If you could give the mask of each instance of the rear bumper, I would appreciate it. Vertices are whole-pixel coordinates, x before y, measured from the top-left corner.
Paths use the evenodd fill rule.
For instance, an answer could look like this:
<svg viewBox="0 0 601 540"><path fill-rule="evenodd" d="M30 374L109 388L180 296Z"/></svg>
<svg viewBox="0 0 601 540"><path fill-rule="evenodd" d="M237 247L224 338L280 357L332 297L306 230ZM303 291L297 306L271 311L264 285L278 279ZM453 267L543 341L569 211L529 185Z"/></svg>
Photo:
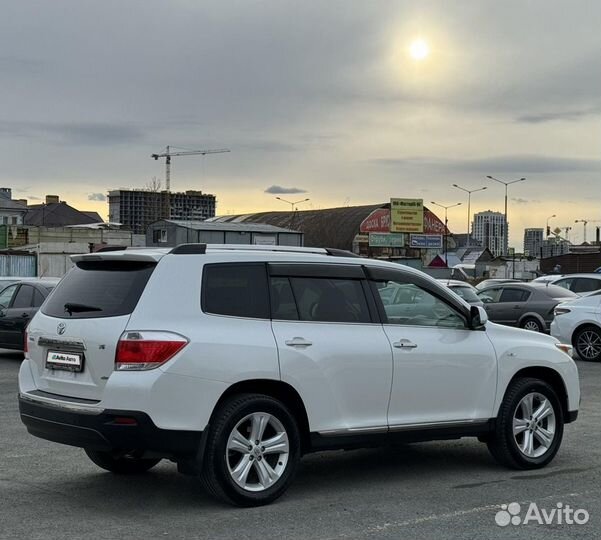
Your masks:
<svg viewBox="0 0 601 540"><path fill-rule="evenodd" d="M37 437L59 443L79 447L105 451L116 450L144 450L163 457L186 458L194 457L199 449L202 432L159 429L147 414L139 411L114 410L76 411L45 403L38 402L24 394L19 394L20 416L29 433ZM119 423L127 420L127 424Z"/></svg>

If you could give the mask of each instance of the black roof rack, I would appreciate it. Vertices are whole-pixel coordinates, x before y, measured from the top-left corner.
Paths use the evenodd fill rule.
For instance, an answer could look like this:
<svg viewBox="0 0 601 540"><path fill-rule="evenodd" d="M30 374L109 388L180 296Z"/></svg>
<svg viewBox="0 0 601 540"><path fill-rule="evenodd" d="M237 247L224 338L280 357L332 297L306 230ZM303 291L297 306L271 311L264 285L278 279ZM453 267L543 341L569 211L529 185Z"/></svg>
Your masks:
<svg viewBox="0 0 601 540"><path fill-rule="evenodd" d="M341 249L333 248L325 248L326 253L331 256L340 257L350 257L357 258L360 256L350 251Z"/></svg>
<svg viewBox="0 0 601 540"><path fill-rule="evenodd" d="M105 246L95 251L94 253L118 251L126 250L128 246Z"/></svg>
<svg viewBox="0 0 601 540"><path fill-rule="evenodd" d="M206 254L207 243L189 243L187 244L181 244L172 249L169 253L172 254Z"/></svg>

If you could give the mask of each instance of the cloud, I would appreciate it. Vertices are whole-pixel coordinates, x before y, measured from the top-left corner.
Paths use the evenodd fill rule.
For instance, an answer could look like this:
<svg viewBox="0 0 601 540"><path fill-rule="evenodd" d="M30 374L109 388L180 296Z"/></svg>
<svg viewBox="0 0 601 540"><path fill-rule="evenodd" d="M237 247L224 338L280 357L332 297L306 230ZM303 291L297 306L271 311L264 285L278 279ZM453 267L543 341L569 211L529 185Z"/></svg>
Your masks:
<svg viewBox="0 0 601 540"><path fill-rule="evenodd" d="M88 200L93 201L106 201L106 195L102 194L104 193L92 193L88 194Z"/></svg>
<svg viewBox="0 0 601 540"><path fill-rule="evenodd" d="M511 201L517 204L539 203L541 201L534 199L527 199L519 197L514 197L516 198L511 198Z"/></svg>
<svg viewBox="0 0 601 540"><path fill-rule="evenodd" d="M33 200L37 201L42 200L41 197L35 196L27 196L28 201L29 200Z"/></svg>
<svg viewBox="0 0 601 540"><path fill-rule="evenodd" d="M300 188L292 187L285 187L277 185L273 185L264 190L265 193L274 194L296 194L305 193L308 191Z"/></svg>
<svg viewBox="0 0 601 540"><path fill-rule="evenodd" d="M524 123L536 124L554 121L576 121L589 116L593 116L601 114L601 107L592 107L587 109L567 111L556 111L533 114L527 114L516 117L517 122Z"/></svg>
<svg viewBox="0 0 601 540"><path fill-rule="evenodd" d="M391 167L408 168L428 168L449 171L464 171L478 173L484 175L493 175L502 173L513 174L572 172L597 171L601 170L601 160L561 157L555 157L540 155L516 155L514 156L494 156L475 159L452 159L431 157L385 158L370 160L373 164Z"/></svg>
<svg viewBox="0 0 601 540"><path fill-rule="evenodd" d="M23 137L46 140L54 144L79 145L110 145L136 142L144 138L144 132L139 128L128 124L92 122L71 122L67 123L45 122L5 122L0 121L0 135L4 134L10 137Z"/></svg>

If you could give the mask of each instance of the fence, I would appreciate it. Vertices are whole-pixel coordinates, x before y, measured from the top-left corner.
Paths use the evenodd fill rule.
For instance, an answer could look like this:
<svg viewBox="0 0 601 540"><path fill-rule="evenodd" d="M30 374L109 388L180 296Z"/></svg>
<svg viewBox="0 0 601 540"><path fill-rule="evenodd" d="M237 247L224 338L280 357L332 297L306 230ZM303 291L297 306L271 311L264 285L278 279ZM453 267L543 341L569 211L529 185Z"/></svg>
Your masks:
<svg viewBox="0 0 601 540"><path fill-rule="evenodd" d="M26 277L35 277L37 273L37 266L36 255L33 253L18 253L0 252L0 276L5 277L9 276Z"/></svg>

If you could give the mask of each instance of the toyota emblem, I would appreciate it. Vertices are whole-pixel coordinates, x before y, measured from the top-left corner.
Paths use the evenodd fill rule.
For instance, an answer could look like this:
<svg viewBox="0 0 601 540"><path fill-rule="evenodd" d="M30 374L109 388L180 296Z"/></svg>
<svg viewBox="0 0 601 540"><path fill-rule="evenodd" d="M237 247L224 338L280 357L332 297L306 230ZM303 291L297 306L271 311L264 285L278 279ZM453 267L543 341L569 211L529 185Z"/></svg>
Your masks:
<svg viewBox="0 0 601 540"><path fill-rule="evenodd" d="M65 333L66 329L66 324L63 322L62 322L57 325L57 332L59 335L63 335Z"/></svg>

